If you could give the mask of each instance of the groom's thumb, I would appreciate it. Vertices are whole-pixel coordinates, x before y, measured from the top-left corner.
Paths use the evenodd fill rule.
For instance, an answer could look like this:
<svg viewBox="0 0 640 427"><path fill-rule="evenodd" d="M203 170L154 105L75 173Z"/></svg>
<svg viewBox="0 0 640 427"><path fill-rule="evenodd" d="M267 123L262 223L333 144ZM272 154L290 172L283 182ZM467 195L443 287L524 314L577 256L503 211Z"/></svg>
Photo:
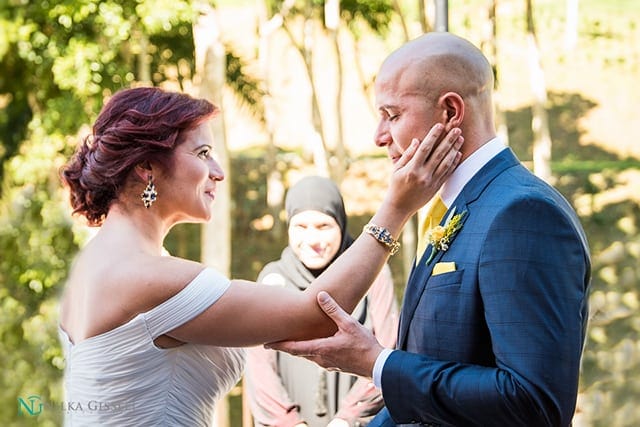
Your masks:
<svg viewBox="0 0 640 427"><path fill-rule="evenodd" d="M342 316L346 315L346 313L326 291L320 291L317 296L318 303L324 312L335 321L340 320Z"/></svg>
<svg viewBox="0 0 640 427"><path fill-rule="evenodd" d="M331 296L325 291L320 291L317 295L317 299L318 303L322 306L329 304L332 302L335 302Z"/></svg>

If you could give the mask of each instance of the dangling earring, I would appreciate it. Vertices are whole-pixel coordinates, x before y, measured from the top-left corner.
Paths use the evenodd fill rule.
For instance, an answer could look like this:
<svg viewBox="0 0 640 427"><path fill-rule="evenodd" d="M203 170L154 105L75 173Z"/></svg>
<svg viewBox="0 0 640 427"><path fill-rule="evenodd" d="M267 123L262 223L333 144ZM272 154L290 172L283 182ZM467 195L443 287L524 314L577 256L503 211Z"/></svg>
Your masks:
<svg viewBox="0 0 640 427"><path fill-rule="evenodd" d="M143 192L140 196L143 203L146 208L148 208L156 201L158 193L157 192L151 174L148 177L148 183Z"/></svg>

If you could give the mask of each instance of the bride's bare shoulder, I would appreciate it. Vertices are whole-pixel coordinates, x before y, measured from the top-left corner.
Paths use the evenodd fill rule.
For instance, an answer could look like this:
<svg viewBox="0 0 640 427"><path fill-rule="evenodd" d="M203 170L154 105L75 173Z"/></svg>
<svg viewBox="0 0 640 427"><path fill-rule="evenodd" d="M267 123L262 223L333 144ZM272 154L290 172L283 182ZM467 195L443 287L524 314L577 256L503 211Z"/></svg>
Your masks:
<svg viewBox="0 0 640 427"><path fill-rule="evenodd" d="M155 256L143 255L130 260L126 265L120 266L119 271L115 278L114 286L128 288L132 298L145 298L154 306L176 294L195 278L205 267L200 263L172 256Z"/></svg>
<svg viewBox="0 0 640 427"><path fill-rule="evenodd" d="M91 311L105 312L106 317L130 318L139 313L147 311L167 300L179 292L205 268L203 264L177 257L130 253L125 252L95 258L92 254L80 254L73 267L68 279L62 300L62 312ZM73 311L68 309L74 307Z"/></svg>

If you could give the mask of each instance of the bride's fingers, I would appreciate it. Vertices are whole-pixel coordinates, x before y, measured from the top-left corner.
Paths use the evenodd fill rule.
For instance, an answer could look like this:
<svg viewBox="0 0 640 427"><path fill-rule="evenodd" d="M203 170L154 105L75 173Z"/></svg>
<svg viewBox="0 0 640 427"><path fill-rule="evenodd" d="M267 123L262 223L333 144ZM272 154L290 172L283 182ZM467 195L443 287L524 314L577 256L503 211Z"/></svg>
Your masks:
<svg viewBox="0 0 640 427"><path fill-rule="evenodd" d="M413 157L415 153L420 145L420 141L416 138L413 138L408 148L403 152L401 156L398 160L395 165L395 171L405 166Z"/></svg>
<svg viewBox="0 0 640 427"><path fill-rule="evenodd" d="M456 145L461 135L461 130L458 128L452 128L447 134L443 136L439 143L434 146L435 142L428 136L424 139L429 141L423 141L419 148L415 157L418 164L422 164L426 163L432 166L434 171L437 170L438 167L447 156L449 153L457 151Z"/></svg>
<svg viewBox="0 0 640 427"><path fill-rule="evenodd" d="M459 150L463 141L460 128L454 128L445 134L445 130L443 124L437 123L432 127L424 138L420 141L414 138L396 163L394 169L410 181L433 188L441 185L445 178L449 176L460 160Z"/></svg>
<svg viewBox="0 0 640 427"><path fill-rule="evenodd" d="M416 165L422 165L434 154L434 149L442 145L437 142L443 140L451 135L450 131L448 135L445 135L445 130L442 124L438 123L432 127L420 143L416 152L412 159ZM441 148L440 153L444 152Z"/></svg>
<svg viewBox="0 0 640 427"><path fill-rule="evenodd" d="M463 154L459 151L465 139L459 134L453 142L453 148L443 153L442 158L437 164L434 164L434 171L432 176L435 181L435 184L438 188L457 166ZM436 157L440 154L435 151L432 156Z"/></svg>
<svg viewBox="0 0 640 427"><path fill-rule="evenodd" d="M416 170L421 169L426 165L431 174L435 173L439 166L449 153L459 150L461 142L458 144L461 133L460 128L454 128L445 134L445 130L443 125L438 123L432 127L423 140L418 142L417 147L415 144L417 140L415 138L396 164L396 170L408 165L409 168Z"/></svg>

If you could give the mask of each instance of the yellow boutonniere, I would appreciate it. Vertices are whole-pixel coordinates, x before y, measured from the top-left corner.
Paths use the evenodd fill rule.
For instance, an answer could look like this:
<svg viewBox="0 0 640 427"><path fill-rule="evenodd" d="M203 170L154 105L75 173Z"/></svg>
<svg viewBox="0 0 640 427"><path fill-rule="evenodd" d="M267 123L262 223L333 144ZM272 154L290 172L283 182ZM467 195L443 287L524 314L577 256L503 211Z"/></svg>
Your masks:
<svg viewBox="0 0 640 427"><path fill-rule="evenodd" d="M462 220L467 212L465 211L459 214L454 215L455 211L455 206L454 208L445 222L444 226L439 225L431 229L428 234L428 242L431 246L431 252L426 262L427 266L431 261L437 252L442 251L447 251L452 240L455 235L462 227Z"/></svg>

